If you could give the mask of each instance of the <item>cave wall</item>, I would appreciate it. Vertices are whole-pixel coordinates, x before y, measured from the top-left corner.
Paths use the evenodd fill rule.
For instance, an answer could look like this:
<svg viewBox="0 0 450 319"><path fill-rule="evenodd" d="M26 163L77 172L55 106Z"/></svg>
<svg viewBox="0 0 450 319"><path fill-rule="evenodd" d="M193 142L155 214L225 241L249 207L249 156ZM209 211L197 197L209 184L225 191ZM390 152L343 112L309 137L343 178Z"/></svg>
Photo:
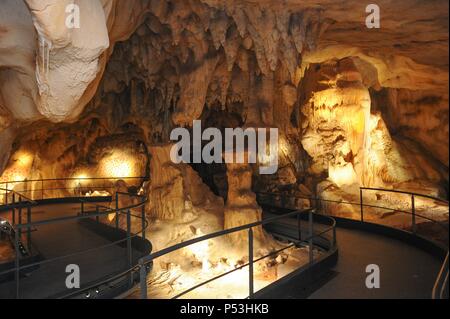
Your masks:
<svg viewBox="0 0 450 319"><path fill-rule="evenodd" d="M438 194L448 180L448 25L447 2L379 1L379 6L383 8L382 29L369 30L364 27L365 7L358 1L298 1L188 0L132 0L21 1L7 0L0 4L0 162L1 180L9 180L11 176L47 178L73 176L84 169L95 175L101 171L100 161L114 149L132 145L145 145L145 152L132 148L127 155L137 154L136 174L151 174L155 184L149 186L153 197L150 212L159 218L176 218L187 208L203 203L188 191L191 184L202 185L201 180L190 167L171 167L163 150L168 148L171 128L189 126L207 112L217 112L215 120L220 121L221 112L240 119L242 127L276 127L280 129L280 160L278 173L271 176L258 176L256 167L252 167L252 190L292 190L306 194L321 193L320 183L326 181L341 191L354 193L359 185L386 187L426 188ZM83 20L90 20L78 30L69 31L58 27L63 21L66 3L80 4ZM32 155L31 167L18 165L17 157L24 151ZM100 149L97 159L90 155L93 149Z"/></svg>

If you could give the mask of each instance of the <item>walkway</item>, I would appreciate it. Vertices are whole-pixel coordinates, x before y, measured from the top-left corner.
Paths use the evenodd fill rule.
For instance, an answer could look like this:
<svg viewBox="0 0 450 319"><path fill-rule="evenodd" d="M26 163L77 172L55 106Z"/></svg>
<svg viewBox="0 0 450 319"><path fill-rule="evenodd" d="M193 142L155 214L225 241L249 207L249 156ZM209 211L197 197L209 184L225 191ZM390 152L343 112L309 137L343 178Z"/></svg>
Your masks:
<svg viewBox="0 0 450 319"><path fill-rule="evenodd" d="M127 260L126 245L114 245L109 247L44 264L24 278L20 278L20 298L43 298L52 297L63 292L69 293L65 285L65 280L68 275L65 271L67 264L77 264L80 268L81 287L107 275L120 272L127 268ZM112 240L100 234L91 227L86 227L85 221L80 222L75 220L40 226L32 232L32 243L41 254L45 260L78 252L110 244ZM76 215L80 210L80 204L57 204L35 207L32 212L32 221L44 220L59 217ZM0 283L0 298L15 298L15 280ZM133 249L134 262L143 254Z"/></svg>
<svg viewBox="0 0 450 319"><path fill-rule="evenodd" d="M326 273L315 279L313 285L307 288L301 288L298 279L294 278L263 297L269 298L286 298L337 299L346 298L363 299L419 298L430 298L434 282L441 266L442 261L428 253L398 240L375 234L356 230L337 227L337 240L339 257L336 265ZM365 280L368 275L365 271L368 264L377 264L380 269L380 289L366 289ZM296 220L289 220L292 225L296 224ZM271 215L266 213L266 218Z"/></svg>

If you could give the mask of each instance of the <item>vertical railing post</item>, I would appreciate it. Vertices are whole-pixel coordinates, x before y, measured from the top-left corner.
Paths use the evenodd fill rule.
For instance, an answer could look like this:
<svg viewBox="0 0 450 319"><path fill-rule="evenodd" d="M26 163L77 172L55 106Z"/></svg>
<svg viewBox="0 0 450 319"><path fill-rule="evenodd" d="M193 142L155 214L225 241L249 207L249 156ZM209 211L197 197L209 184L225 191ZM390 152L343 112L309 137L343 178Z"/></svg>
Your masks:
<svg viewBox="0 0 450 319"><path fill-rule="evenodd" d="M361 222L364 222L363 207L363 191L361 187L360 190L360 208Z"/></svg>
<svg viewBox="0 0 450 319"><path fill-rule="evenodd" d="M321 211L321 201L319 196L317 195L316 194L317 203L316 212L318 215Z"/></svg>
<svg viewBox="0 0 450 319"><path fill-rule="evenodd" d="M337 244L336 237L336 227L333 227L333 247L336 247L336 242Z"/></svg>
<svg viewBox="0 0 450 319"><path fill-rule="evenodd" d="M6 183L5 198L5 204L8 205L8 182Z"/></svg>
<svg viewBox="0 0 450 319"><path fill-rule="evenodd" d="M140 298L143 299L147 299L147 270L145 265L142 259L139 261L140 271Z"/></svg>
<svg viewBox="0 0 450 319"><path fill-rule="evenodd" d="M416 220L415 203L415 197L413 193L411 196L412 218L412 233L415 234L416 234Z"/></svg>
<svg viewBox="0 0 450 319"><path fill-rule="evenodd" d="M18 214L18 224L21 225L22 223L22 196L19 195L19 199ZM18 229L19 237L21 237L22 233L22 229L20 228Z"/></svg>
<svg viewBox="0 0 450 319"><path fill-rule="evenodd" d="M314 190L314 208L318 209L316 208L318 208L317 193L317 186Z"/></svg>
<svg viewBox="0 0 450 319"><path fill-rule="evenodd" d="M249 228L248 233L249 251L248 249L249 261L249 299L253 299L254 291L254 274L253 255L253 232L252 228Z"/></svg>
<svg viewBox="0 0 450 319"><path fill-rule="evenodd" d="M29 204L27 207L27 225L28 223L27 232L27 246L29 251L31 251L31 216L31 207Z"/></svg>
<svg viewBox="0 0 450 319"><path fill-rule="evenodd" d="M310 210L309 213L309 263L312 264L313 262L313 250L314 246L313 239L313 210Z"/></svg>
<svg viewBox="0 0 450 319"><path fill-rule="evenodd" d="M141 210L142 208L141 215L142 213L141 220L142 233L141 236L144 241L146 237L145 230L146 223L145 212L145 201L144 204L143 203Z"/></svg>
<svg viewBox="0 0 450 319"><path fill-rule="evenodd" d="M301 241L301 220L300 216L301 215L300 211L297 215L297 219L298 235L298 240L300 244Z"/></svg>
<svg viewBox="0 0 450 319"><path fill-rule="evenodd" d="M99 223L99 207L97 204L96 209L96 222Z"/></svg>
<svg viewBox="0 0 450 319"><path fill-rule="evenodd" d="M19 254L20 256L19 247L19 236L16 228L14 231L14 235L15 255L15 274L16 294L16 299L20 299L20 269Z"/></svg>
<svg viewBox="0 0 450 319"><path fill-rule="evenodd" d="M120 228L119 227L119 210L117 209L119 209L118 205L119 207L119 199L118 201L119 196L118 192L116 192L115 197L116 213L115 219L116 229Z"/></svg>
<svg viewBox="0 0 450 319"><path fill-rule="evenodd" d="M127 244L128 268L129 270L132 266L132 254L131 235L131 220L130 209L128 209L126 215L127 213L127 218L126 216L127 222ZM132 272L131 274L130 272L130 284L132 284L133 276Z"/></svg>
<svg viewBox="0 0 450 319"><path fill-rule="evenodd" d="M12 225L13 225L17 224L15 222L15 194L13 191L12 196Z"/></svg>

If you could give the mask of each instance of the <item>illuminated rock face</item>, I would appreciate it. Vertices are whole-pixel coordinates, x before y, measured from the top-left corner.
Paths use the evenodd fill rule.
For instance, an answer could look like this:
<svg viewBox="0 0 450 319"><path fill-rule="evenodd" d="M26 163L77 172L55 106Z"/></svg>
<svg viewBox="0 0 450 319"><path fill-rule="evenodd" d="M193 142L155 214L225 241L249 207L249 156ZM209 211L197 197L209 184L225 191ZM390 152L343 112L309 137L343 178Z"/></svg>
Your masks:
<svg viewBox="0 0 450 319"><path fill-rule="evenodd" d="M362 184L363 171L370 114L370 95L368 89L363 85L362 80L351 59L346 59L317 66L317 74L308 74L304 77L312 79L311 83L307 83L305 87L310 97L307 103L303 105L301 109L304 116L302 145L312 158L313 162L310 168L311 173L318 175L328 171L329 178L340 187L345 185ZM311 68L311 73L314 73L315 68ZM317 87L307 87L311 85Z"/></svg>
<svg viewBox="0 0 450 319"><path fill-rule="evenodd" d="M363 28L364 7L359 1L265 0L254 2L238 0L174 0L88 0L66 1L36 0L3 0L0 4L0 170L3 179L8 179L15 166L15 153L20 150L27 150L33 156L32 167L21 173L24 178L47 178L73 176L82 174L97 175L146 174L149 170L151 177L149 214L162 219L183 219L183 213L214 199L201 179L190 166L172 164L168 158L169 134L173 127L190 125L193 121L213 112L211 124L223 124L225 116L235 119L232 126L279 127L281 141L279 171L274 176L258 177L256 167L247 168L247 173L233 175L236 170L230 165L227 182L232 184L226 207L244 209L234 191L243 187L251 198L251 191L262 189L297 191L301 185L313 193L325 191L323 185L332 186L334 195L345 193L354 194L359 185L408 188L421 186L436 191L448 181L448 25L448 2L378 1L383 11L381 29L371 30ZM65 5L72 2L80 5L81 29L58 28L65 22ZM258 219L260 215L253 198L247 221ZM122 157L133 157L136 164L124 164ZM139 145L132 149L124 147L124 142ZM225 223L230 226L239 224L233 220Z"/></svg>
<svg viewBox="0 0 450 319"><path fill-rule="evenodd" d="M303 147L312 159L309 171L313 175L325 177L340 189L350 194L358 195L360 186L385 188L412 189L417 190L417 182L425 190L433 183L437 185L448 177L439 164L429 155L420 151L420 147L403 136L392 136L383 118L383 110L378 109L372 98L379 101L377 93L371 95L368 89L363 82L363 76L358 69L353 59L344 59L314 66L306 72L302 88L307 100L300 108L304 116L302 142ZM332 193L330 189L319 187L319 195L332 200L342 200L346 197L336 196L339 192ZM445 125L436 118L445 132ZM347 205L344 210L353 211ZM425 121L424 126L433 125ZM438 192L439 187L435 187L434 193ZM334 206L334 211L342 209ZM420 130L416 136L421 135Z"/></svg>
<svg viewBox="0 0 450 319"><path fill-rule="evenodd" d="M163 220L175 220L182 221L186 214L191 214L196 211L196 207L208 206L211 204L216 205L219 211L223 209L223 200L215 196L201 180L197 174L189 165L185 164L175 165L170 158L170 151L173 145L157 146L150 147L150 152L152 157L150 163L151 185L149 191L150 196L149 200L150 208L153 217Z"/></svg>
<svg viewBox="0 0 450 319"><path fill-rule="evenodd" d="M242 164L234 163L232 164L227 164L228 194L224 215L224 225L225 229L229 229L261 220L262 216L262 210L257 203L255 194L252 191L252 170L249 164L243 163ZM239 244L245 247L245 244L248 243L248 235L246 230L242 232L234 233L229 235L231 239L235 244ZM257 227L253 229L254 231L254 237L256 241L265 242L265 236L261 227ZM245 153L244 158L247 158L248 153Z"/></svg>

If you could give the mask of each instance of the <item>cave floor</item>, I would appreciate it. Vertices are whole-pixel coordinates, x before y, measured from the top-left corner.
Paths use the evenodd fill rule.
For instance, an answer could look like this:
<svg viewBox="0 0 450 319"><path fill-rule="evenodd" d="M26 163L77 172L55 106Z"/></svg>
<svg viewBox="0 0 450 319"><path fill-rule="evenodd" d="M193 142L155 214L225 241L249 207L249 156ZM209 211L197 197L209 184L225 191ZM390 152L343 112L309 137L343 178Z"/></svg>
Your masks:
<svg viewBox="0 0 450 319"><path fill-rule="evenodd" d="M41 298L54 297L61 293L70 293L65 284L66 279L69 274L65 271L68 264L77 264L80 268L80 281L82 287L105 276L122 271L127 267L126 245L114 245L108 247L65 258L42 265L27 276L20 278L20 298ZM37 227L32 233L32 244L38 250L45 260L103 246L111 243L110 239L99 234L77 221L69 221ZM33 221L66 216L74 216L79 212L80 206L72 204L60 204L56 205L39 206L33 209L32 214ZM15 280L0 283L0 298L15 298ZM139 253L133 249L133 259L138 259Z"/></svg>

